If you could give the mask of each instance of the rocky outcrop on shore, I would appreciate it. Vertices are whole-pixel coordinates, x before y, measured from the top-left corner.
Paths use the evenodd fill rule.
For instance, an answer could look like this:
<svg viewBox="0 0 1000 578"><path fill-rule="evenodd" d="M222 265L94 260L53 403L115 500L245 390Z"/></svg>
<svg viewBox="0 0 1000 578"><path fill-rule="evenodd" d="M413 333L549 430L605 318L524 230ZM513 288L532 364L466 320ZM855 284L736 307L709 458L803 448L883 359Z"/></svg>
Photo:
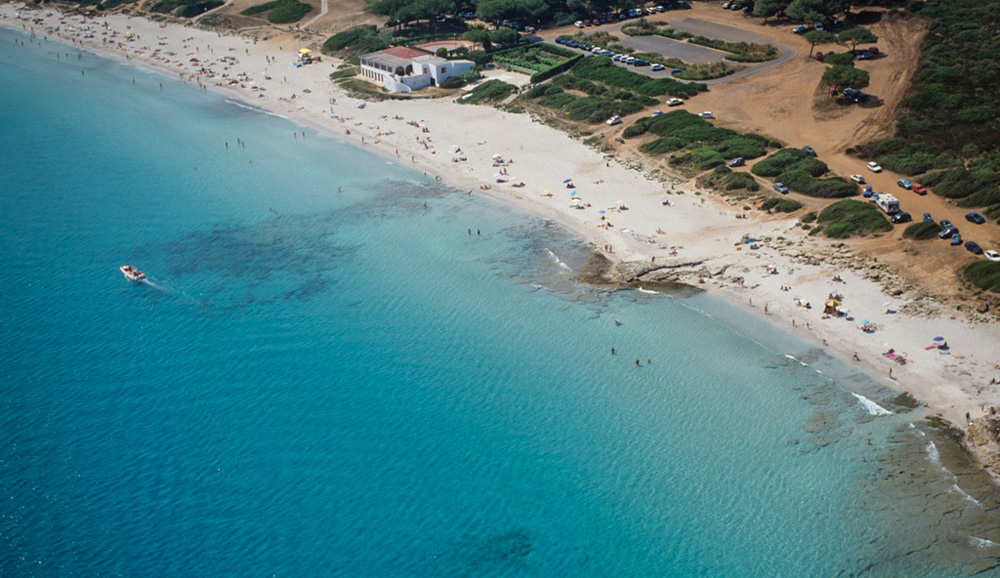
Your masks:
<svg viewBox="0 0 1000 578"><path fill-rule="evenodd" d="M996 474L1000 469L1000 415L986 415L972 421L968 426L966 438L967 444L976 452L983 463Z"/></svg>
<svg viewBox="0 0 1000 578"><path fill-rule="evenodd" d="M681 281L681 277L697 273L696 268L701 267L705 261L691 261L680 258L667 260L661 262L643 261L613 262L602 253L594 252L577 278L583 282L612 289L633 288L639 287L669 293L681 293L700 290L695 287ZM711 276L709 272L703 271L704 276Z"/></svg>

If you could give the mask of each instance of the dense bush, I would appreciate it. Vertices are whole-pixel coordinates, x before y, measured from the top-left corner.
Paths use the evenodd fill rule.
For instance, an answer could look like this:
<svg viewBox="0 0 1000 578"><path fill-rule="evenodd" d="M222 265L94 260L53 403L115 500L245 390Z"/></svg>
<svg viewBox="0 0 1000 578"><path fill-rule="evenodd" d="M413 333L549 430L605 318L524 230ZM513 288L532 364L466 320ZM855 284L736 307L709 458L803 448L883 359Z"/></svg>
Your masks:
<svg viewBox="0 0 1000 578"><path fill-rule="evenodd" d="M775 177L789 170L795 170L803 172L814 177L822 176L829 170L826 164L800 149L790 148L785 148L774 153L756 164L752 169L753 174L764 177Z"/></svg>
<svg viewBox="0 0 1000 578"><path fill-rule="evenodd" d="M740 190L744 190L752 192L758 192L761 188L760 184L750 174L743 172L731 172L723 178L723 189L727 191Z"/></svg>
<svg viewBox="0 0 1000 578"><path fill-rule="evenodd" d="M764 201L760 207L760 210L765 211L773 210L775 212L784 212L789 213L799 210L803 205L795 200L778 197L773 197Z"/></svg>
<svg viewBox="0 0 1000 578"><path fill-rule="evenodd" d="M578 62L572 69L571 74L578 77L596 81L609 85L629 89L646 96L667 96L688 98L706 90L708 86L698 83L686 83L667 78L654 79L614 65L609 58L587 57Z"/></svg>
<svg viewBox="0 0 1000 578"><path fill-rule="evenodd" d="M730 53L726 58L730 60L741 62L762 62L776 59L780 52L773 45L742 42L732 42L700 36L694 36L687 41Z"/></svg>
<svg viewBox="0 0 1000 578"><path fill-rule="evenodd" d="M855 56L850 53L831 53L824 56L823 61L824 64L833 65L854 66L855 62Z"/></svg>
<svg viewBox="0 0 1000 578"><path fill-rule="evenodd" d="M387 35L378 35L375 25L363 25L336 34L327 39L323 44L322 51L326 53L331 53L341 51L347 51L354 54L363 54L388 48L389 44Z"/></svg>
<svg viewBox="0 0 1000 578"><path fill-rule="evenodd" d="M979 288L985 290L1000 293L1000 262L984 261L975 262L968 265L962 270L963 276L966 281Z"/></svg>
<svg viewBox="0 0 1000 578"><path fill-rule="evenodd" d="M903 237L918 240L923 240L935 238L938 232L941 231L941 226L933 222L920 222L909 225L903 232Z"/></svg>
<svg viewBox="0 0 1000 578"><path fill-rule="evenodd" d="M153 12L162 13L174 13L179 16L190 18L201 14L224 4L221 0L160 0L152 5L149 9Z"/></svg>
<svg viewBox="0 0 1000 578"><path fill-rule="evenodd" d="M827 207L818 215L818 221L823 227L823 232L827 237L836 238L845 238L855 236L861 236L882 231L890 231L893 227L879 210L872 204L855 200L845 199Z"/></svg>
<svg viewBox="0 0 1000 578"><path fill-rule="evenodd" d="M490 103L502 101L507 97L511 95L515 88L515 86L501 81L497 79L493 79L485 82L474 88L461 98L456 101L461 104L474 104L482 102Z"/></svg>
<svg viewBox="0 0 1000 578"><path fill-rule="evenodd" d="M561 111L564 116L572 120L594 124L606 121L610 116L632 114L657 103L657 100L622 90L610 91L604 87L582 79L563 76L548 84L536 86L526 93L526 98L535 99L543 106ZM587 97L579 97L565 91L563 87L588 93Z"/></svg>
<svg viewBox="0 0 1000 578"><path fill-rule="evenodd" d="M997 68L997 55L1000 51L1000 19L995 5L974 0L927 0L918 11L932 19L922 46L920 62L902 112L898 117L896 137L858 148L858 154L866 158L874 157L887 168L911 175L930 170L955 168L921 178L926 183L936 181L933 192L956 199L956 203L966 207L988 206L1000 202L991 194L1000 182L1000 108L1000 73ZM885 157L869 154L874 150L890 148Z"/></svg>
<svg viewBox="0 0 1000 578"><path fill-rule="evenodd" d="M273 23L288 23L295 22L299 20L313 9L311 5L294 0L275 0L250 7L241 12L242 15L253 15L268 11L268 20Z"/></svg>

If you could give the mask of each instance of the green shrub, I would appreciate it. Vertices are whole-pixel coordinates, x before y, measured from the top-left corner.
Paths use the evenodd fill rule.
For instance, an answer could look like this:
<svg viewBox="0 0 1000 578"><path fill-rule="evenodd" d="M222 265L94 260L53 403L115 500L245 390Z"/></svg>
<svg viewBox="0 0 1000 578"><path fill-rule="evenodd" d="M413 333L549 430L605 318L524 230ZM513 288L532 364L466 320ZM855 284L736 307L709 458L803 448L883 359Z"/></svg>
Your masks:
<svg viewBox="0 0 1000 578"><path fill-rule="evenodd" d="M489 103L501 101L510 96L516 87L515 86L501 81L497 79L493 79L485 82L474 88L461 98L456 101L460 104L476 104L482 102Z"/></svg>
<svg viewBox="0 0 1000 578"><path fill-rule="evenodd" d="M810 223L815 222L817 218L817 214L814 212L808 212L800 218L801 223L807 224Z"/></svg>
<svg viewBox="0 0 1000 578"><path fill-rule="evenodd" d="M1000 262L984 261L975 262L968 265L962 270L963 276L966 281L979 288L985 290L1000 293Z"/></svg>
<svg viewBox="0 0 1000 578"><path fill-rule="evenodd" d="M333 35L324 42L322 49L323 53L331 53L345 51L355 55L373 52L389 47L388 36L378 35L375 25L363 25Z"/></svg>
<svg viewBox="0 0 1000 578"><path fill-rule="evenodd" d="M744 190L752 192L756 192L760 190L760 184L750 174L743 172L731 172L723 178L723 187L725 191Z"/></svg>
<svg viewBox="0 0 1000 578"><path fill-rule="evenodd" d="M828 166L800 149L790 148L785 148L774 153L756 164L752 169L753 174L764 177L775 177L788 170L798 170L815 177L824 174L828 171Z"/></svg>
<svg viewBox="0 0 1000 578"><path fill-rule="evenodd" d="M909 225L903 232L903 237L916 240L925 240L935 238L940 230L941 232L941 226L933 222L920 222Z"/></svg>
<svg viewBox="0 0 1000 578"><path fill-rule="evenodd" d="M890 231L893 227L879 210L873 204L854 200L846 199L828 206L819 214L818 219L826 236L832 238L845 238L855 236L861 236L882 231Z"/></svg>
<svg viewBox="0 0 1000 578"><path fill-rule="evenodd" d="M760 210L765 211L784 212L789 213L799 210L804 205L794 200L777 197L773 197L764 201L760 206Z"/></svg>
<svg viewBox="0 0 1000 578"><path fill-rule="evenodd" d="M647 124L640 121L628 127L624 130L622 134L623 138L633 138L645 134L648 130Z"/></svg>
<svg viewBox="0 0 1000 578"><path fill-rule="evenodd" d="M855 56L850 53L832 53L825 56L823 60L823 64L834 65L854 66L855 62Z"/></svg>
<svg viewBox="0 0 1000 578"><path fill-rule="evenodd" d="M586 57L577 63L573 68L571 74L580 78L597 81L608 85L629 89L646 96L667 96L688 98L708 89L705 84L691 83L685 83L667 78L653 79L614 65L610 59L601 57Z"/></svg>

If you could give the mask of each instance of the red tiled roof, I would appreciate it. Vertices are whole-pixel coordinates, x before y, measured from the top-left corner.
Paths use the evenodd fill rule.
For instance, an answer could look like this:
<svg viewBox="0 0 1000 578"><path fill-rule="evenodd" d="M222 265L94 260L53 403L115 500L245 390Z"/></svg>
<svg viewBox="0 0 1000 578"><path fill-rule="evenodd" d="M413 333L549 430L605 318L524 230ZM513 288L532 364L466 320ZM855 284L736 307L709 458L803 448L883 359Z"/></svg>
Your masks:
<svg viewBox="0 0 1000 578"><path fill-rule="evenodd" d="M401 46L397 46L382 50L383 53L405 59L410 59L422 56L433 55L431 52L421 49Z"/></svg>

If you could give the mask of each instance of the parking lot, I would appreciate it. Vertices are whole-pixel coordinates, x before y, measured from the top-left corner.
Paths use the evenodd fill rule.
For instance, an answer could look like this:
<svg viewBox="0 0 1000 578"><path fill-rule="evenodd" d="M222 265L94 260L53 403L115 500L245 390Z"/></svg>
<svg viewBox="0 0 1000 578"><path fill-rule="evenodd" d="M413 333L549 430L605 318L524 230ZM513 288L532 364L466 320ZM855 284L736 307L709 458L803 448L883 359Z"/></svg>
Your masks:
<svg viewBox="0 0 1000 578"><path fill-rule="evenodd" d="M700 45L653 35L647 36L629 36L621 33L621 27L632 21L624 21L580 29L569 27L540 34L546 41L552 42L560 35L572 36L579 32L589 32L603 31L618 37L622 44L639 52L655 53L667 58L675 58L693 65L724 61L727 53ZM673 20L680 13L675 11L646 17L653 20L670 19L670 27L696 35L735 42L746 42L769 43L775 45L782 52L777 59L763 63L745 64L746 68L728 76L700 82L710 85L726 83L735 79L747 76L790 60L797 54L796 50L788 46L777 44L765 36L734 27L689 17ZM634 67L615 61L616 65L626 67L638 73L655 78L671 77L670 68L655 72L648 66ZM579 52L586 52L572 47L564 47Z"/></svg>
<svg viewBox="0 0 1000 578"><path fill-rule="evenodd" d="M701 64L721 61L727 53L699 45L653 35L647 36L632 36L620 35L622 44L637 51L656 53L668 58L676 58L691 64Z"/></svg>

